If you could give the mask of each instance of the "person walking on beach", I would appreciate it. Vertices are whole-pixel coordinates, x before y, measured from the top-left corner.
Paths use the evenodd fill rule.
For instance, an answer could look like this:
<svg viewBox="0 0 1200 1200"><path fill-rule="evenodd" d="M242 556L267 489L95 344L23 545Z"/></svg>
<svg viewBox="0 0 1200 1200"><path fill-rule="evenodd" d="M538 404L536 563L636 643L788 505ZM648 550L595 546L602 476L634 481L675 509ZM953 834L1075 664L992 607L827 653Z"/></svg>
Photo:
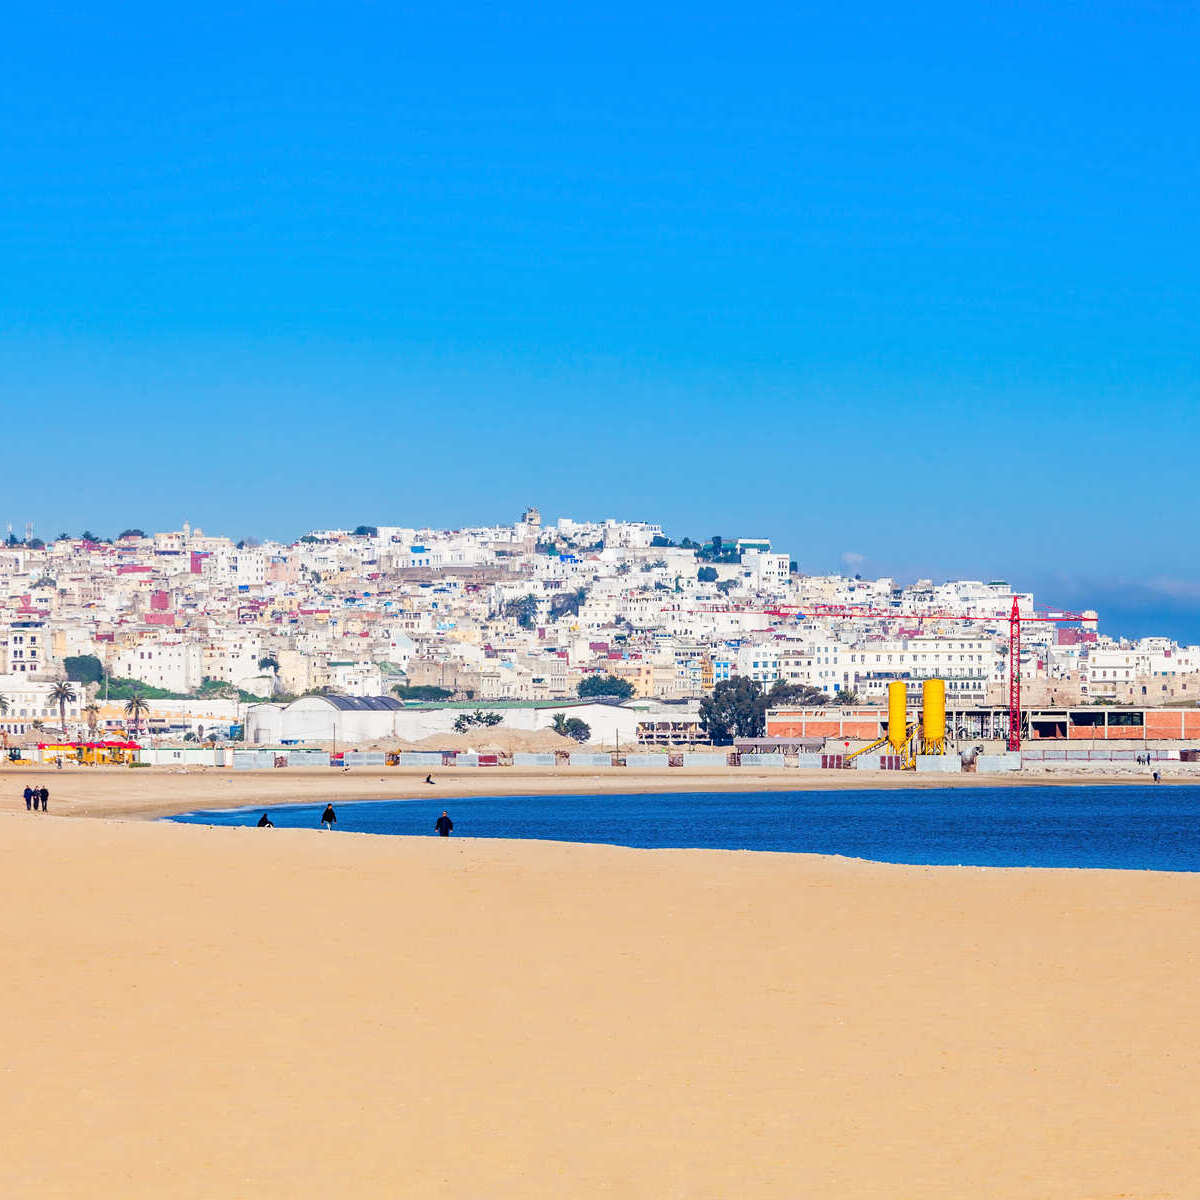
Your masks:
<svg viewBox="0 0 1200 1200"><path fill-rule="evenodd" d="M47 807L49 795L48 789L43 785L40 789L40 798L41 810L44 814L47 810Z"/></svg>
<svg viewBox="0 0 1200 1200"><path fill-rule="evenodd" d="M449 837L453 829L453 823L445 810L435 823L435 829L440 836L445 837Z"/></svg>
<svg viewBox="0 0 1200 1200"><path fill-rule="evenodd" d="M264 812L257 823L257 828L270 827L274 827L268 813Z"/></svg>
<svg viewBox="0 0 1200 1200"><path fill-rule="evenodd" d="M331 829L337 820L335 811L331 803L326 806L321 818L321 824L323 829Z"/></svg>
<svg viewBox="0 0 1200 1200"><path fill-rule="evenodd" d="M23 795L27 811L30 811L32 806L33 790L29 785L26 785L24 789Z"/></svg>

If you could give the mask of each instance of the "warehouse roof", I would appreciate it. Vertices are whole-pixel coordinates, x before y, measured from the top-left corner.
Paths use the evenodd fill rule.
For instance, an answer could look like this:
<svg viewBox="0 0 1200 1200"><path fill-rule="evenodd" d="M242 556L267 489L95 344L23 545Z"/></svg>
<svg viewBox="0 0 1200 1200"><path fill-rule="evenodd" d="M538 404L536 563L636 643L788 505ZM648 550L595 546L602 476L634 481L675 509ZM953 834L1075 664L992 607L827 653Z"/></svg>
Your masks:
<svg viewBox="0 0 1200 1200"><path fill-rule="evenodd" d="M336 694L327 694L320 697L330 703L334 707L342 711L391 711L400 709L404 707L398 699L383 696L365 697L355 697Z"/></svg>

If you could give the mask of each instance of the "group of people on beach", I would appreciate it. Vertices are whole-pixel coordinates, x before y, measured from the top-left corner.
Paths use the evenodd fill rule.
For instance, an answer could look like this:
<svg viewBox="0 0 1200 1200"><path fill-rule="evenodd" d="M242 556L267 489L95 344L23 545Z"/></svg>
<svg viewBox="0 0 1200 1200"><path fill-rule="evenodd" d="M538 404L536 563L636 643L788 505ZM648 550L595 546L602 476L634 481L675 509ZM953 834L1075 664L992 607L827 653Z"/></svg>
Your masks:
<svg viewBox="0 0 1200 1200"><path fill-rule="evenodd" d="M440 836L449 837L453 829L453 823L444 809L435 823L435 832ZM330 802L323 811L320 822L321 828L327 830L332 829L337 821L336 811ZM257 823L258 828L275 827L268 812L263 812ZM28 806L29 788L26 792ZM44 798L46 794L43 788L42 793ZM43 809L45 804L45 799L43 799Z"/></svg>
<svg viewBox="0 0 1200 1200"><path fill-rule="evenodd" d="M1139 765L1151 765L1153 761L1152 756L1148 753L1136 755L1136 760ZM1152 778L1154 783L1159 783L1161 780L1161 772L1155 769L1152 773Z"/></svg>
<svg viewBox="0 0 1200 1200"><path fill-rule="evenodd" d="M40 811L46 812L49 798L49 790L44 786L32 787L27 785L24 789L23 796L27 811L38 811L40 806Z"/></svg>

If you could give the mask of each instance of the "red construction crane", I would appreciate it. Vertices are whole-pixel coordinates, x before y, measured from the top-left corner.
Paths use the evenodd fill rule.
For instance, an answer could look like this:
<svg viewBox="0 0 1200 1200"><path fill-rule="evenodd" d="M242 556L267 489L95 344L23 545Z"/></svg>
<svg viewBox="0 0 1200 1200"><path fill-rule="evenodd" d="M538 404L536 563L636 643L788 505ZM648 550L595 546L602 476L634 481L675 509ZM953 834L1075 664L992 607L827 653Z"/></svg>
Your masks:
<svg viewBox="0 0 1200 1200"><path fill-rule="evenodd" d="M949 620L970 623L1000 623L1004 618L998 614L953 613L942 610L909 613L888 609L874 609L866 607L817 604L802 608L787 605L761 609L720 606L713 609L699 609L690 611L729 611L754 612L782 618L799 618L811 616L833 619ZM1022 615L1019 609L1018 598L1014 594L1009 618L1009 729L1007 749L1019 752L1021 741L1021 688L1020 677L1021 623L1026 622L1053 623L1073 623L1096 620L1094 615L1065 612Z"/></svg>

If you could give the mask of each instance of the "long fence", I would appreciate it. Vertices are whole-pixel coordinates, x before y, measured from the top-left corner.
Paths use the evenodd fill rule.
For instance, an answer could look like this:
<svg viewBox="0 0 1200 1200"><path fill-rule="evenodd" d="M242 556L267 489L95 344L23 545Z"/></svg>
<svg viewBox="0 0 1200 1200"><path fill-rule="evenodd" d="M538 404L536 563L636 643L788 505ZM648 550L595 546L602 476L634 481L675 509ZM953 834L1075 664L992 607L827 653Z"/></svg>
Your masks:
<svg viewBox="0 0 1200 1200"><path fill-rule="evenodd" d="M901 769L902 761L899 755L875 754L852 762L842 753L794 752L741 752L716 748L708 751L656 751L600 752L592 751L516 752L507 755L444 750L431 750L393 752L348 750L333 754L323 750L297 747L233 749L227 752L226 764L240 770L326 765L340 768L396 766L429 770L450 767L624 768L634 770L695 769L725 769L762 770L807 769L888 771ZM956 756L949 756L925 768L957 771L960 765Z"/></svg>

